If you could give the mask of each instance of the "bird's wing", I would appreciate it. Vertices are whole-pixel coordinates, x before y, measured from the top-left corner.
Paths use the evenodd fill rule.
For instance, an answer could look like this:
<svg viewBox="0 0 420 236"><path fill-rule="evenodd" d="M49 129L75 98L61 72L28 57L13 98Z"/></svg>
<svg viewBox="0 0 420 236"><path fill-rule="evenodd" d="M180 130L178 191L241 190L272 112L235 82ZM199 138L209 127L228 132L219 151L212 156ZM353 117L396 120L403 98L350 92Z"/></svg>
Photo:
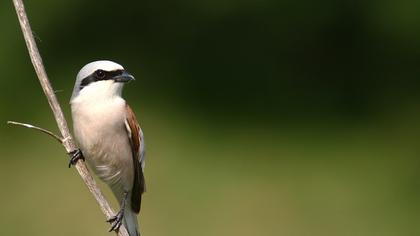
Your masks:
<svg viewBox="0 0 420 236"><path fill-rule="evenodd" d="M144 142L143 133L137 121L134 113L127 103L126 108L126 119L125 124L127 131L132 150L132 154L134 167L134 179L132 192L131 199L131 207L133 211L137 213L140 211L141 203L141 197L145 190L145 181L143 171L145 160Z"/></svg>

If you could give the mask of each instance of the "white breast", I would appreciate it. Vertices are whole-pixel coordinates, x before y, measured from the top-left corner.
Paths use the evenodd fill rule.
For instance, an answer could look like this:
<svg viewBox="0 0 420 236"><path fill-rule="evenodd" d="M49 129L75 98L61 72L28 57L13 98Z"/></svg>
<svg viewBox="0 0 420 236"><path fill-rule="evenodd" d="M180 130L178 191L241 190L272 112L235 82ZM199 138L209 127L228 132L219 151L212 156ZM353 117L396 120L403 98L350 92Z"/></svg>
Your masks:
<svg viewBox="0 0 420 236"><path fill-rule="evenodd" d="M113 190L115 194L121 194L121 191L127 191L132 188L134 175L132 152L125 126L125 102L120 96L102 97L88 95L80 95L72 100L71 104L74 129L74 134L81 150L88 163L101 180L109 184Z"/></svg>

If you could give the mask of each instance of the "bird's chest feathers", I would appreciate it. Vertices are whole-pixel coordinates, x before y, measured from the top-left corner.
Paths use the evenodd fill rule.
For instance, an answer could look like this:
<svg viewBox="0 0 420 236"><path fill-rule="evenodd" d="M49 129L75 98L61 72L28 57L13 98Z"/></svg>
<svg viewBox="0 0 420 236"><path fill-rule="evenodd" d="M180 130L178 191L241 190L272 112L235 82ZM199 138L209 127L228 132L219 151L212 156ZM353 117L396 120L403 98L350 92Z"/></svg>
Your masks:
<svg viewBox="0 0 420 236"><path fill-rule="evenodd" d="M87 103L87 102L77 104L73 104L72 110L74 122L74 129L79 143L85 151L92 152L92 154L99 154L93 152L108 151L113 151L108 149L112 148L117 140L120 140L120 136L126 136L125 125L125 101L121 99L111 99L109 100L99 101ZM122 140L127 141L126 137Z"/></svg>
<svg viewBox="0 0 420 236"><path fill-rule="evenodd" d="M99 101L94 104L78 103L75 100L72 104L72 111L75 136L84 155L89 164L100 178L112 185L119 182L121 178L127 179L128 186L131 186L133 176L132 159L131 149L125 126L125 101L122 99L107 101ZM119 174L126 173L122 176Z"/></svg>

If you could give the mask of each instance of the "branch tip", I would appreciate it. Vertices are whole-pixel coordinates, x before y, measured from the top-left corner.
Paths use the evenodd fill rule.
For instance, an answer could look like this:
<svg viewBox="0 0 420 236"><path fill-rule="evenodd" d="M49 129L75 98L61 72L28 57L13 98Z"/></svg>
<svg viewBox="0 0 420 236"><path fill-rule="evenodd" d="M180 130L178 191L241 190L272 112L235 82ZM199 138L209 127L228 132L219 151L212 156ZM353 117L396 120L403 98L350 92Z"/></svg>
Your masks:
<svg viewBox="0 0 420 236"><path fill-rule="evenodd" d="M63 139L57 135L50 131L33 125L19 122L11 121L7 121L7 124L12 125L22 126L23 127L37 130L46 134L52 137L60 143L62 144L63 143Z"/></svg>

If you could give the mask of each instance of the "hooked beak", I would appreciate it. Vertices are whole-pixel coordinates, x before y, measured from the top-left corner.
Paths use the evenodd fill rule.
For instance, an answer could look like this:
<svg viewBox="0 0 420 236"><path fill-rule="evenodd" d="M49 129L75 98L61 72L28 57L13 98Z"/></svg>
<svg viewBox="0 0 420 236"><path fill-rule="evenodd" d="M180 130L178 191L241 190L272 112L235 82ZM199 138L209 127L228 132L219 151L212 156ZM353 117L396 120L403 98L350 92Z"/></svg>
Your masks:
<svg viewBox="0 0 420 236"><path fill-rule="evenodd" d="M133 76L127 72L125 71L122 72L122 73L113 77L113 80L116 82L120 82L125 83L130 81L135 80L134 76Z"/></svg>

